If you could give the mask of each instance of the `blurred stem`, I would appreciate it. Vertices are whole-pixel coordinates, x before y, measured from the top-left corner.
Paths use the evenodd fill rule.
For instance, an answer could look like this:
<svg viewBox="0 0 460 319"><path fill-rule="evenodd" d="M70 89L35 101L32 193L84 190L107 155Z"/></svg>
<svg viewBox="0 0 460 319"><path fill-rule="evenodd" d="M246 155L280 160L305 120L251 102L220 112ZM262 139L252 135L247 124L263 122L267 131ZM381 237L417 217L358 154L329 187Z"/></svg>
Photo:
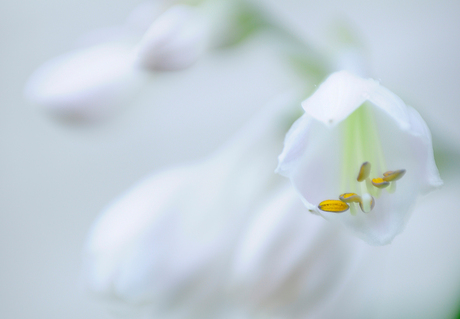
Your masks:
<svg viewBox="0 0 460 319"><path fill-rule="evenodd" d="M324 57L324 55L319 53L310 45L296 34L274 19L267 19L267 30L271 32L278 40L281 44L282 53L285 57L288 63L293 70L301 76L313 81L315 83L321 83L328 75L330 71L329 63Z"/></svg>
<svg viewBox="0 0 460 319"><path fill-rule="evenodd" d="M277 40L274 41L276 49L280 50L288 65L299 75L309 81L315 83L321 83L330 72L330 65L323 55L316 51L304 40L284 25L258 5L249 0L232 0L235 2L236 10L232 19L235 23L235 34L230 41L226 43L220 48L226 48L235 46L240 44L254 34L265 31L272 35Z"/></svg>

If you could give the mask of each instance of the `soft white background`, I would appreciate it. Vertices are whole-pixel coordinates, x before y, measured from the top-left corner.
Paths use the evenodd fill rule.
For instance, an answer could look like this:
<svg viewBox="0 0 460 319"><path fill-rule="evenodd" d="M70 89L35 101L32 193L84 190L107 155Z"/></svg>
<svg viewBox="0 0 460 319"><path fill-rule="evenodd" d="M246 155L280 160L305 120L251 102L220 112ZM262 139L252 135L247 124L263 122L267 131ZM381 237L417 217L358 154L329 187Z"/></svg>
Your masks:
<svg viewBox="0 0 460 319"><path fill-rule="evenodd" d="M3 0L0 4L0 245L0 318L111 318L102 307L86 295L79 285L80 253L90 224L107 203L147 173L170 165L205 156L221 143L276 94L294 85L296 79L278 60L275 53L260 39L234 51L208 55L189 71L157 76L134 102L108 121L99 125L71 126L50 117L23 99L23 87L29 75L44 61L71 49L75 39L96 28L122 23L132 8L141 1L113 0L19 0ZM437 135L458 148L460 135L459 87L460 19L460 1L281 1L269 0L269 7L295 29L322 48L327 47L323 40L334 18L348 19L365 41L372 74L420 111ZM401 276L387 282L388 291L399 291L403 297L391 294L382 300L393 307L383 307L390 318L429 317L443 312L448 315L460 289L460 239L457 231L460 220L460 213L453 202L457 189L449 181L442 204L421 202L419 214L415 213L406 233L396 239L392 249L385 248L396 261L388 265L387 270ZM434 301L429 292L437 288L451 296ZM423 288L417 279L424 277ZM415 260L421 268L413 268ZM417 276L404 276L415 272Z"/></svg>

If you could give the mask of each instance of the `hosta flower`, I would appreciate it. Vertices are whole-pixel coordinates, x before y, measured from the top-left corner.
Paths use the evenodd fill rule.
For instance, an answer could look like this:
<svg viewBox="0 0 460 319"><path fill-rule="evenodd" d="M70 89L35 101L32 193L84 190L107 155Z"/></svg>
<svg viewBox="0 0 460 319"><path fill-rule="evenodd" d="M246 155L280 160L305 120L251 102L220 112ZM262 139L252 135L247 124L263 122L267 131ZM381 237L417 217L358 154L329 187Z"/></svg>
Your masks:
<svg viewBox="0 0 460 319"><path fill-rule="evenodd" d="M292 183L310 212L321 215L328 220L344 225L370 244L387 244L403 229L418 196L425 193L442 184L433 156L430 132L422 118L413 108L406 106L400 98L374 80L360 78L344 71L333 74L322 84L313 95L302 103L305 114L296 121L286 136L284 150L279 157L277 172L290 178Z"/></svg>

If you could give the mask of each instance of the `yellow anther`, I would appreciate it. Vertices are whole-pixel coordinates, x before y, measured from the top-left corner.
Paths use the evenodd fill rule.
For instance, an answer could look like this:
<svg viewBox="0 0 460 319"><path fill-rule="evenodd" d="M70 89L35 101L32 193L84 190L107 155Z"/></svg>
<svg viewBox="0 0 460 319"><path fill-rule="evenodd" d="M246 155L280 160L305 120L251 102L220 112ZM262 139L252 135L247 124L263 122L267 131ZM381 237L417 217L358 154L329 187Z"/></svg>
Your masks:
<svg viewBox="0 0 460 319"><path fill-rule="evenodd" d="M358 194L354 193L343 193L345 194L341 194L339 197L340 200L346 203L357 203L361 202L361 198Z"/></svg>
<svg viewBox="0 0 460 319"><path fill-rule="evenodd" d="M361 165L357 179L358 182L362 182L363 181L367 178L369 177L371 168L371 164L369 162L365 162Z"/></svg>
<svg viewBox="0 0 460 319"><path fill-rule="evenodd" d="M390 182L392 181L396 181L403 177L406 171L405 169L401 169L401 170L392 171L388 171L383 174L384 175L383 180Z"/></svg>
<svg viewBox="0 0 460 319"><path fill-rule="evenodd" d="M391 184L389 182L379 177L377 178L372 179L372 184L376 187L380 189L382 189L387 187Z"/></svg>
<svg viewBox="0 0 460 319"><path fill-rule="evenodd" d="M362 197L362 201L359 204L361 209L364 213L368 213L373 209L375 205L375 201L373 197L369 194L365 193Z"/></svg>
<svg viewBox="0 0 460 319"><path fill-rule="evenodd" d="M346 211L349 209L349 205L344 202L340 200L326 200L321 202L318 206L319 209L326 212L341 213Z"/></svg>

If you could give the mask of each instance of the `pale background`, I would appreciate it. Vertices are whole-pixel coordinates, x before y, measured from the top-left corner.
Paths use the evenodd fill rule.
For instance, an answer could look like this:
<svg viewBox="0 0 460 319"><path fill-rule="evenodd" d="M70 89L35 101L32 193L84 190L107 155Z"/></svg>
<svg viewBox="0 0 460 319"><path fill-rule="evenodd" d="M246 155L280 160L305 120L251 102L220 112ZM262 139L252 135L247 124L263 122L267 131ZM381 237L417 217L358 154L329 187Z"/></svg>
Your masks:
<svg viewBox="0 0 460 319"><path fill-rule="evenodd" d="M29 75L44 61L72 49L75 39L96 28L122 23L132 8L141 1L115 0L24 0L20 1L4 0L0 2L0 208L0 318L111 318L99 304L87 296L79 285L80 257L86 234L91 223L106 204L139 179L154 170L204 156L212 151L276 94L294 86L296 78L279 61L275 53L260 39L234 51L209 55L188 71L158 76L136 100L108 121L99 125L73 126L60 122L37 109L23 98L23 87ZM459 149L460 127L459 99L460 1L278 1L272 0L270 7L321 48L323 35L334 18L347 18L366 42L372 75L420 111L437 137L453 147ZM395 240L393 254L402 258L418 243L424 248L415 256L422 265L435 259L439 261L431 271L422 269L420 276L429 276L426 290L439 289L449 292L449 298L421 303L419 312L429 319L452 305L460 290L460 237L454 237L460 221L460 213L453 203L451 209L415 214L405 234ZM407 318L404 313L409 301L387 296L384 302L394 302L394 307L387 309L388 317ZM410 277L404 288L409 295L418 282ZM449 181L445 187L454 199L456 192L455 183ZM395 270L411 272L402 262ZM447 276L429 277L431 273L440 272ZM423 238L409 237L421 233L426 234ZM425 300L419 296L413 303Z"/></svg>

